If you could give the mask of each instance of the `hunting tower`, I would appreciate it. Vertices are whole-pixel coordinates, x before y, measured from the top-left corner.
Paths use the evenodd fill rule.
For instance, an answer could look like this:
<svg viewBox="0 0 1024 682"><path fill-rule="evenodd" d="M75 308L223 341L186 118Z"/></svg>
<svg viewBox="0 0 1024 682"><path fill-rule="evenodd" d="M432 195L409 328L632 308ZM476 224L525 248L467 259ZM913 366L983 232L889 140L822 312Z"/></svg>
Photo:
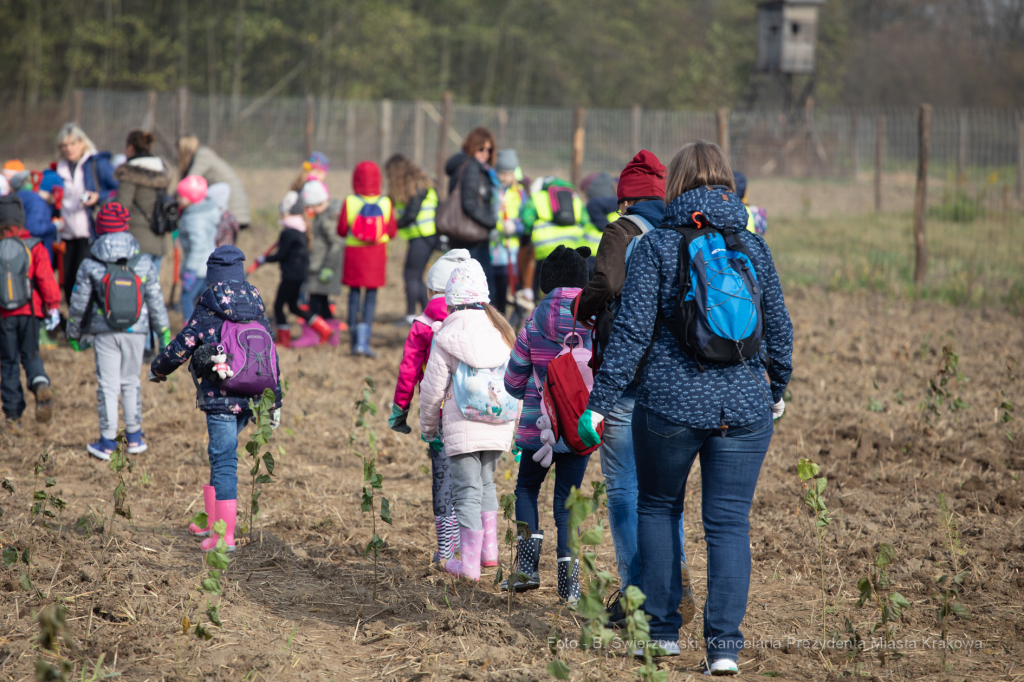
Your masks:
<svg viewBox="0 0 1024 682"><path fill-rule="evenodd" d="M815 55L819 9L825 0L772 0L758 4L758 48L756 71L789 74L812 75L815 70Z"/></svg>

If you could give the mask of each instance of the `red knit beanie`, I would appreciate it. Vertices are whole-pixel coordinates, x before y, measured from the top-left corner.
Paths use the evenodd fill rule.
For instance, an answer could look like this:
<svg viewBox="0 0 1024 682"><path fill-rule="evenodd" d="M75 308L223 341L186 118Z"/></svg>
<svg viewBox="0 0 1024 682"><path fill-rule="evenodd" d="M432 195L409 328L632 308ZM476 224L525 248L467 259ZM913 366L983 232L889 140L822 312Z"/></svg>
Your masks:
<svg viewBox="0 0 1024 682"><path fill-rule="evenodd" d="M381 173L377 164L372 161L362 161L354 168L352 181L354 191L359 195L372 197L380 195L381 181Z"/></svg>
<svg viewBox="0 0 1024 682"><path fill-rule="evenodd" d="M95 221L95 227L97 234L103 234L126 231L128 231L129 211L120 204L116 202L112 202L103 206L100 210Z"/></svg>
<svg viewBox="0 0 1024 682"><path fill-rule="evenodd" d="M621 173L617 187L617 201L632 200L643 198L654 198L663 199L665 194L666 176L666 169L652 152L641 150L629 163Z"/></svg>

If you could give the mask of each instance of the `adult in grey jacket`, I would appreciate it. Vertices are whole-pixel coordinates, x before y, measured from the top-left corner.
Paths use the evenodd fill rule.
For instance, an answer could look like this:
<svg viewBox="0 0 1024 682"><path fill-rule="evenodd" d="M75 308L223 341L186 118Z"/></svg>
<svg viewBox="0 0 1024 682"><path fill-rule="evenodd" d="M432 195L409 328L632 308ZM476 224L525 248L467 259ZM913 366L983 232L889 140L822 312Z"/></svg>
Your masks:
<svg viewBox="0 0 1024 682"><path fill-rule="evenodd" d="M159 331L161 349L169 343L170 338L168 317L156 270L151 257L140 252L139 244L128 232L129 212L118 203L114 202L102 208L95 222L98 239L91 245L90 254L80 265L71 299L66 333L74 350L81 350L85 341L91 341L95 353L100 439L86 446L88 453L101 460L109 460L114 448L118 425L118 397L122 403L129 453L141 453L147 449L141 431L142 419L140 377L145 341L151 325ZM109 264L124 262L132 263L132 269L142 283L143 302L138 320L125 330L114 329L107 321L101 302L105 294L103 280Z"/></svg>
<svg viewBox="0 0 1024 682"><path fill-rule="evenodd" d="M180 177L184 178L189 175L198 175L204 177L209 185L225 182L231 187L230 201L227 208L234 216L242 229L247 228L251 221L249 203L242 182L231 166L209 147L200 146L198 138L193 135L186 135L178 140Z"/></svg>
<svg viewBox="0 0 1024 682"><path fill-rule="evenodd" d="M162 258L168 251L169 235L159 236L153 233L150 225L159 191L167 191L171 180L169 170L163 160L150 152L154 138L153 134L139 130L135 130L128 134L125 151L127 161L115 170L114 176L119 182L117 199L131 214L128 231L138 242L142 252L151 255L158 273Z"/></svg>

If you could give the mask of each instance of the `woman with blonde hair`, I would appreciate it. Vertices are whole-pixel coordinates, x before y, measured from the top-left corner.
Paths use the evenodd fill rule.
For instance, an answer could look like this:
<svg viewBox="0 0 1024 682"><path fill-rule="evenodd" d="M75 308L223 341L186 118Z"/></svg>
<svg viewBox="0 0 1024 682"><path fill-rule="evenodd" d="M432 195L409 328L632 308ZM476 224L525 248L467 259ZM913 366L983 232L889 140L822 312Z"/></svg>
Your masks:
<svg viewBox="0 0 1024 682"><path fill-rule="evenodd" d="M223 182L230 184L231 193L227 209L235 217L241 230L247 228L251 221L250 207L244 187L239 177L230 165L209 147L202 145L196 135L188 134L179 138L177 144L179 156L179 176L183 178L191 175L203 177L209 186Z"/></svg>
<svg viewBox="0 0 1024 682"><path fill-rule="evenodd" d="M682 594L679 525L690 467L699 455L702 475L702 510L708 556L704 632L710 674L735 675L738 671L738 655L745 642L739 628L745 613L750 579L749 512L759 473L773 433L773 421L786 409L782 396L792 372L792 326L771 254L763 238L746 230L747 213L734 188L732 170L720 147L707 141L685 145L669 164L665 199L668 206L661 225L640 239L631 256L621 300L608 347L586 411L579 420L579 435L589 445L600 442L596 429L634 378L636 368L647 355L637 386L632 431L638 487L637 528L641 588L648 597L643 607L650 618L650 636L669 654L679 655L678 637L682 619L678 611Z"/></svg>
<svg viewBox="0 0 1024 682"><path fill-rule="evenodd" d="M432 253L438 246L439 237L436 233L435 220L438 198L429 177L411 160L400 154L394 154L385 164L391 201L400 214L397 221L398 235L409 242L403 271L407 307L405 323L411 325L415 317L418 303L421 311L425 310L429 300L424 274L428 262Z"/></svg>
<svg viewBox="0 0 1024 682"><path fill-rule="evenodd" d="M95 234L93 223L95 207L105 203L118 188L110 158L110 152L99 152L92 141L76 123L66 123L57 134L56 141L61 157L57 164L57 172L64 181L64 194L61 212L65 224L60 233L65 249L64 254L63 287L65 299L70 302L78 270L83 260L89 257L90 245Z"/></svg>

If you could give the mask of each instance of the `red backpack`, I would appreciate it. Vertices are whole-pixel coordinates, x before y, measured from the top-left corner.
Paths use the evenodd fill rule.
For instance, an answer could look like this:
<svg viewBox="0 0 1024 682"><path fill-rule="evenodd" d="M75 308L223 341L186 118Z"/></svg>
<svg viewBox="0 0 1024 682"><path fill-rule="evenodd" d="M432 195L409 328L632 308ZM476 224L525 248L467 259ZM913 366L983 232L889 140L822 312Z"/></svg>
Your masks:
<svg viewBox="0 0 1024 682"><path fill-rule="evenodd" d="M372 202L360 197L364 203L357 215L351 228L351 233L354 238L362 242L377 243L385 236L385 226L384 213L379 204L381 197Z"/></svg>
<svg viewBox="0 0 1024 682"><path fill-rule="evenodd" d="M578 421L587 407L593 384L593 372L589 366L592 351L582 346L583 340L581 335L575 331L575 324L573 330L564 337L562 351L548 363L546 379L541 384L534 369L534 380L541 395L541 413L549 417L556 442L561 437L570 450L582 456L588 455L597 450L601 443L588 447L578 436ZM603 438L604 424L603 420L597 427L597 434ZM574 339L579 339L579 345L575 344Z"/></svg>

